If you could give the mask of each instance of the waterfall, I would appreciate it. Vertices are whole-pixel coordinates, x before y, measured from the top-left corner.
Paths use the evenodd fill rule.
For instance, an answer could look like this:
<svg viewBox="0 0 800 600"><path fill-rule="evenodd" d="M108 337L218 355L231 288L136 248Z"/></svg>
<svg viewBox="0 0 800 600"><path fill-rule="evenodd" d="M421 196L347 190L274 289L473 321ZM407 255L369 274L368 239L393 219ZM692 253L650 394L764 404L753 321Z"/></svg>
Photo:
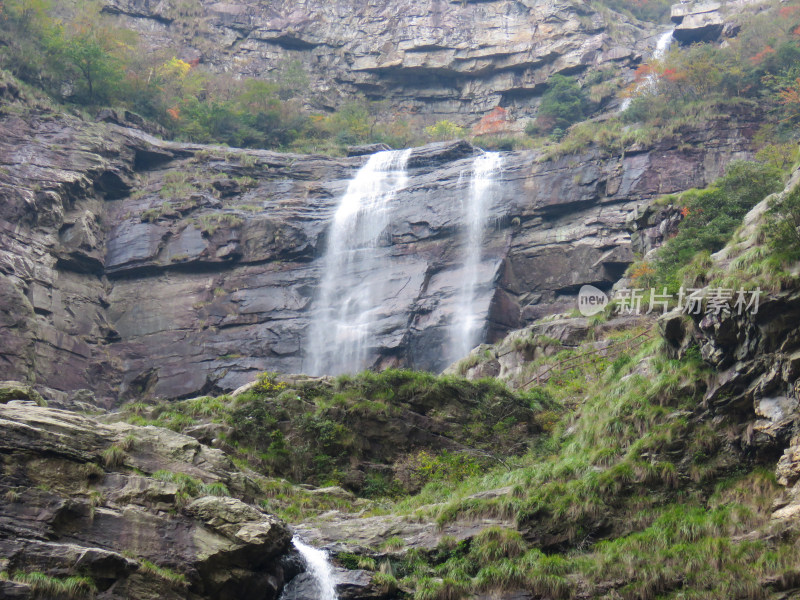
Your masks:
<svg viewBox="0 0 800 600"><path fill-rule="evenodd" d="M658 39L652 55L652 60L659 60L664 57L673 40L673 36L674 28L663 33ZM646 76L644 80L637 85L634 91L635 94L644 93L654 93L657 80L657 75L652 74ZM619 112L625 111L631 104L632 98L630 97L624 99L620 106Z"/></svg>
<svg viewBox="0 0 800 600"><path fill-rule="evenodd" d="M481 307L476 306L476 294L479 283L483 241L488 214L498 190L497 177L502 167L502 158L499 152L485 152L474 159L469 191L465 208L466 225L463 236L464 260L461 275L461 283L457 298L454 317L451 324L449 358L455 360L465 357L471 349L480 343L485 320L480 312Z"/></svg>
<svg viewBox="0 0 800 600"><path fill-rule="evenodd" d="M307 373L315 375L356 372L369 367L368 352L384 297L383 290L384 282L379 273L384 261L380 248L383 234L390 222L392 203L397 191L405 187L407 180L406 167L411 150L385 151L372 155L351 181L335 213L323 261L323 275L317 295L309 331L304 369Z"/></svg>
<svg viewBox="0 0 800 600"><path fill-rule="evenodd" d="M335 581L332 567L328 559L328 555L325 551L313 547L305 543L295 536L292 541L294 546L300 554L306 566L307 572L314 580L316 596L304 600L336 600L337 596L335 588Z"/></svg>

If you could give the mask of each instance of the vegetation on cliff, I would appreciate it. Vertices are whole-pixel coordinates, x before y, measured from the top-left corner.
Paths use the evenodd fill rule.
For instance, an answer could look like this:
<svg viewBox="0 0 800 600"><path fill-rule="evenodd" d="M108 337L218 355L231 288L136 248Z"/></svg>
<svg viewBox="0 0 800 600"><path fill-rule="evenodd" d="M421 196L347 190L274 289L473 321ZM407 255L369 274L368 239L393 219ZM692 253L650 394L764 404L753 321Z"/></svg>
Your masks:
<svg viewBox="0 0 800 600"><path fill-rule="evenodd" d="M22 80L43 89L56 100L80 107L115 106L128 108L159 124L167 135L188 141L224 143L233 146L339 153L348 145L375 142L401 147L468 133L447 118L425 128L420 120L387 112L386 102L356 96L333 113L310 90L308 76L298 61L284 60L267 79L241 78L211 71L201 64L176 58L173 48L143 50L134 33L117 27L100 6L87 0L57 7L46 0L5 0L0 7L0 64ZM760 135L762 144L778 144L789 140L800 111L798 84L800 57L800 13L795 5L775 5L752 15L743 11L738 34L723 45L704 43L674 48L664 59L641 64L626 94L633 96L629 107L621 114L607 113L624 82L610 69L597 70L577 78L555 73L547 82L536 118L529 121L526 131L535 138L506 132L504 128L475 138L480 145L497 148L544 147L548 157L573 152L590 144L616 150L678 134L683 126L757 109L767 122ZM638 17L653 18L665 7L664 1L630 2L610 2L613 9L629 10ZM602 120L583 121L605 112Z"/></svg>
<svg viewBox="0 0 800 600"><path fill-rule="evenodd" d="M236 396L206 397L181 402L150 405L139 402L125 406L131 423L157 425L180 431L190 430L200 422L217 423L226 448L246 465L264 474L322 486L344 485L365 497L395 497L417 491L430 480L454 482L496 464L503 464L526 451L531 439L550 425L560 406L542 391L519 393L509 391L502 383L492 379L470 382L458 377L438 377L425 373L389 369L380 373L366 372L353 377L343 376L333 380L298 380L283 382L274 375L264 374L252 388Z"/></svg>

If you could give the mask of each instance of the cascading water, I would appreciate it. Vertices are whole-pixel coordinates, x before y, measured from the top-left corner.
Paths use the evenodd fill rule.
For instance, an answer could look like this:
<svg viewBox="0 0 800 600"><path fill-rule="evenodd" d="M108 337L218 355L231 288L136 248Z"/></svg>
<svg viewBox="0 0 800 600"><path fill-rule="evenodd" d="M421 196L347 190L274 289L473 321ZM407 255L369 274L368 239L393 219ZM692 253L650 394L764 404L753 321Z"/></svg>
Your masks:
<svg viewBox="0 0 800 600"><path fill-rule="evenodd" d="M327 553L323 550L318 549L305 543L295 536L292 541L295 547L301 556L306 566L307 572L313 579L316 596L312 597L305 600L336 600L337 596L335 586L335 580L332 567L328 559Z"/></svg>
<svg viewBox="0 0 800 600"><path fill-rule="evenodd" d="M309 331L304 369L307 373L315 375L355 372L368 367L369 344L384 297L383 290L384 282L379 275L384 257L379 250L383 235L391 219L392 198L407 184L406 167L411 150L374 153L351 181L335 213L323 262L323 276L317 296Z"/></svg>
<svg viewBox="0 0 800 600"><path fill-rule="evenodd" d="M502 167L502 156L496 152L485 152L474 159L469 192L465 208L466 225L463 237L464 261L461 273L461 284L456 305L456 312L451 325L449 359L455 360L465 357L472 348L479 343L484 322L479 313L482 307L476 306L476 294L480 278L480 271L484 233L489 212L499 188L497 179Z"/></svg>
<svg viewBox="0 0 800 600"><path fill-rule="evenodd" d="M652 60L659 60L663 58L672 43L674 29L670 29L662 34L658 39L652 55ZM644 78L636 87L633 94L637 95L643 93L653 93L658 79L656 74L651 73ZM632 98L630 97L624 99L620 106L620 112L625 111L631 104Z"/></svg>

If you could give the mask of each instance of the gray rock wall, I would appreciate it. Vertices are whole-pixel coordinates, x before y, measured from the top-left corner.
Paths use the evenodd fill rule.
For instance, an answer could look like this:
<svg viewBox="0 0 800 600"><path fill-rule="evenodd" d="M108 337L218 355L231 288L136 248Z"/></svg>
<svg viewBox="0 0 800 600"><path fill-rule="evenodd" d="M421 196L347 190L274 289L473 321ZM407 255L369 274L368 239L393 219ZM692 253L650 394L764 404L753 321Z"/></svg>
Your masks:
<svg viewBox="0 0 800 600"><path fill-rule="evenodd" d="M2 117L0 201L0 357L5 379L24 380L65 392L88 388L110 402L144 393L167 397L188 396L215 389L230 390L252 379L259 370L302 371L303 350L329 222L340 195L366 157L332 158L165 143L133 129L97 123L29 107L26 114ZM486 315L488 341L543 315L572 309L576 290L585 282L609 289L633 257L625 219L635 206L655 196L703 185L717 177L729 159L746 156L754 120L743 114L616 157L595 150L547 161L533 152L505 153L500 195L491 211L483 252L478 302ZM463 260L463 204L475 148L463 141L416 148L409 161L409 185L396 198L395 218L386 233L387 270L373 276L390 278L398 294L387 299L374 351L375 366L399 365L436 371L452 362L444 351L460 285L458 270Z"/></svg>
<svg viewBox="0 0 800 600"><path fill-rule="evenodd" d="M274 76L288 62L297 62L309 76L310 88L307 95L317 107L334 108L360 93L374 100L387 100L392 111L405 119L419 117L430 122L444 118L471 125L498 105L510 109L512 118L533 116L545 83L553 73L581 75L590 68L614 68L614 75L625 72L651 51L658 29L609 10L597 11L584 1L564 0L543 3L530 0L495 0L475 2L456 0L372 0L365 2L318 0L262 0L258 2L152 2L145 0L106 0L106 11L117 16L122 24L140 32L145 47L170 48L182 59L196 59L212 69L256 77Z"/></svg>

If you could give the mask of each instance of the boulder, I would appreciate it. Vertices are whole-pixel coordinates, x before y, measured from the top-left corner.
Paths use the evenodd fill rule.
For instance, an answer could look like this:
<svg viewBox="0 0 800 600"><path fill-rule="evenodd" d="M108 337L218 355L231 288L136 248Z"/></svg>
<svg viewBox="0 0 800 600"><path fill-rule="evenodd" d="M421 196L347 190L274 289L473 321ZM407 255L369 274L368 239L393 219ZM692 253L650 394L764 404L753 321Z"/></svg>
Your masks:
<svg viewBox="0 0 800 600"><path fill-rule="evenodd" d="M721 3L712 1L673 4L671 18L677 24L672 36L682 44L689 44L699 42L707 42L716 40L724 30L725 20L721 12Z"/></svg>
<svg viewBox="0 0 800 600"><path fill-rule="evenodd" d="M0 403L6 403L13 400L27 400L35 402L37 404L44 404L44 398L29 385L15 381L0 381Z"/></svg>
<svg viewBox="0 0 800 600"><path fill-rule="evenodd" d="M289 552L291 534L283 522L242 500L253 496L252 484L221 451L206 447L190 437L159 428L100 422L97 418L40 406L28 400L13 400L0 405L0 448L6 468L0 480L0 558L0 570L44 573L59 578L79 574L89 576L106 598L183 598L190 587L194 598L275 600L283 584L282 556ZM221 484L239 497L204 496L193 500L186 495L204 492L203 484ZM28 587L2 581L4 597L27 597Z"/></svg>
<svg viewBox="0 0 800 600"><path fill-rule="evenodd" d="M376 143L374 144L351 146L347 147L346 152L347 156L350 157L368 155L383 151L391 150L390 146L384 143Z"/></svg>

